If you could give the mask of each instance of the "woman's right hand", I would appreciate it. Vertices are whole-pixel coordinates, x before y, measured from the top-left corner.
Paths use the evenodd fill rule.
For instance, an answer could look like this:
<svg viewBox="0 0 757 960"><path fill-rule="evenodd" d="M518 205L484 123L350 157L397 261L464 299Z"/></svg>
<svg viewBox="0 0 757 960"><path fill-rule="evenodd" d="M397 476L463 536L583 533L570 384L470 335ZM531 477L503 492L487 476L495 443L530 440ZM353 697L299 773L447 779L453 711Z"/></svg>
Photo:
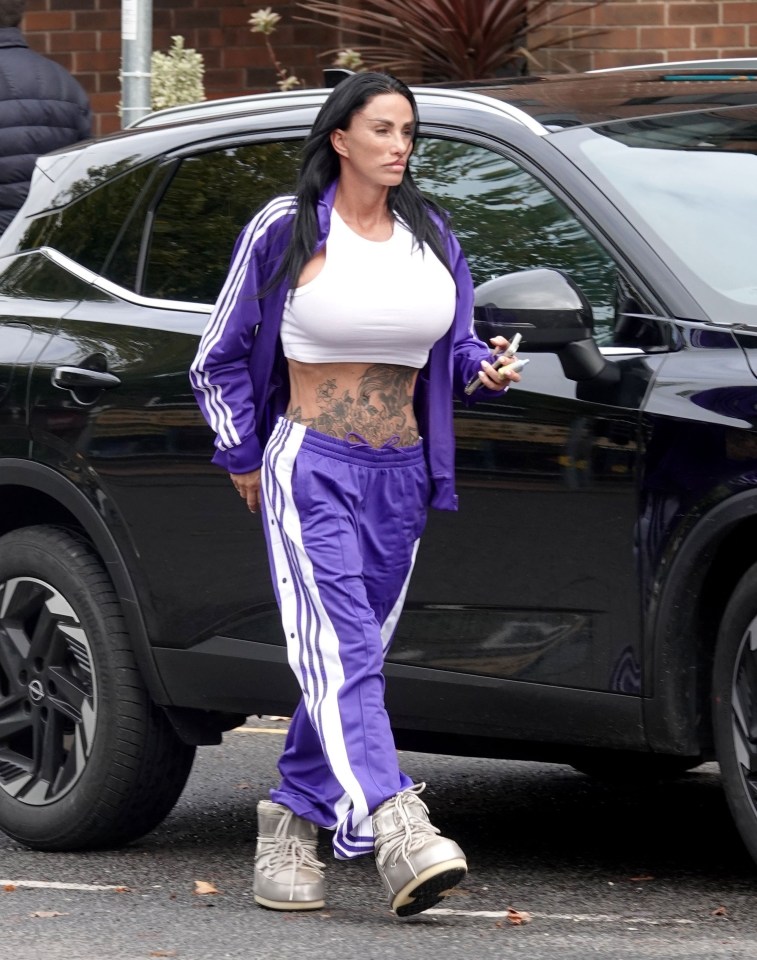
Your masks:
<svg viewBox="0 0 757 960"><path fill-rule="evenodd" d="M243 474L230 474L231 481L239 494L246 502L250 511L255 514L260 507L261 470L259 469Z"/></svg>

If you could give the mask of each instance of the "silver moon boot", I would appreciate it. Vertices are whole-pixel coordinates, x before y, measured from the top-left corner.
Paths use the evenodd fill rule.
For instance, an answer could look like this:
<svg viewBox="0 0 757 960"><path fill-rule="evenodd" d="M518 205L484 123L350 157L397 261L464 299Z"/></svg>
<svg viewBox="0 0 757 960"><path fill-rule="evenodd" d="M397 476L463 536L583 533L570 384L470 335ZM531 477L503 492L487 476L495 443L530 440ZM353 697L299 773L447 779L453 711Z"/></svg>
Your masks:
<svg viewBox="0 0 757 960"><path fill-rule="evenodd" d="M322 870L324 866L316 857L318 826L296 815L285 806L264 799L257 805L258 830L253 889L254 899L260 905L275 910L314 910L324 907L324 880Z"/></svg>
<svg viewBox="0 0 757 960"><path fill-rule="evenodd" d="M467 864L464 853L455 842L439 835L439 830L429 822L428 809L418 795L426 786L422 783L399 793L380 805L373 814L376 862L379 874L389 893L390 908L401 918L419 913L441 901L446 893L457 885L467 872Z"/></svg>

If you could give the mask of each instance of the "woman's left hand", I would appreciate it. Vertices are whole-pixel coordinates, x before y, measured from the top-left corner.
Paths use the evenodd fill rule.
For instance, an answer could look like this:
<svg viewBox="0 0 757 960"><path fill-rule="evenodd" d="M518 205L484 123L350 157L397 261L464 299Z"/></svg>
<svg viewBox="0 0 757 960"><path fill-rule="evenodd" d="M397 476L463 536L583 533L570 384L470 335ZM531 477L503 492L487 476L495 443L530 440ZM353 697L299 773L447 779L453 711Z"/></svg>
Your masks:
<svg viewBox="0 0 757 960"><path fill-rule="evenodd" d="M493 391L500 391L511 383L520 381L520 374L509 370L508 366L503 366L496 369L489 361L482 361L482 368L479 375L482 385ZM503 353L509 345L509 341L504 336L496 336L490 340L497 355ZM513 364L517 358L517 354L508 359L508 364Z"/></svg>

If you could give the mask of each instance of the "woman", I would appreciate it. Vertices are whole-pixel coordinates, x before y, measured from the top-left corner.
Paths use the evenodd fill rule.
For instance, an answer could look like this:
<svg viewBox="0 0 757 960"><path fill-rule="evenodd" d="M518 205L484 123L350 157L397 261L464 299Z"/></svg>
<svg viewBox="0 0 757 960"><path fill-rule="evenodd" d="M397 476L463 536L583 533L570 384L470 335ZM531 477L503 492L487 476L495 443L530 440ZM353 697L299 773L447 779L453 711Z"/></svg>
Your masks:
<svg viewBox="0 0 757 960"><path fill-rule="evenodd" d="M483 387L500 393L519 374L493 368L491 351L472 333L473 288L467 265L443 215L420 195L407 169L419 123L414 97L403 83L385 74L359 73L339 83L321 109L305 146L296 196L274 199L253 219L237 242L230 271L192 367L192 383L203 412L217 433L215 462L223 467L252 512L262 508L271 569L288 645L288 658L304 694L293 716L280 764L281 785L259 804L254 893L257 903L273 909L316 909L324 905L323 865L315 856L318 826L333 830L334 855L342 860L373 852L393 910L402 917L428 909L466 874L464 852L430 824L419 786L400 770L384 701L383 661L402 607L428 505L455 510L452 390L464 398L464 385L477 375ZM501 336L493 341L498 354L508 345Z"/></svg>

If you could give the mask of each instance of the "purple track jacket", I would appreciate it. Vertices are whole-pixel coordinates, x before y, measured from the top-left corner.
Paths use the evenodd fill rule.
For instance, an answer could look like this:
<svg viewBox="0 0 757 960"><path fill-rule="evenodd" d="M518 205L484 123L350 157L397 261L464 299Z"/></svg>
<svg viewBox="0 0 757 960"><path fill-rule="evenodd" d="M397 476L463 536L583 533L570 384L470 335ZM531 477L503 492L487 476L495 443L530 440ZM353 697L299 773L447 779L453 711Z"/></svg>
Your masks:
<svg viewBox="0 0 757 960"><path fill-rule="evenodd" d="M236 475L260 468L263 450L278 417L285 412L289 397L287 366L280 340L280 326L289 284L286 278L263 297L258 296L278 266L290 239L294 213L294 197L272 199L252 220L239 237L234 250L230 270L200 342L190 373L191 385L204 416L216 433L214 463ZM473 282L457 238L435 215L456 286L456 309L450 330L431 347L428 361L417 379L414 405L431 481L430 506L448 511L457 509L454 481L453 393L468 405L473 400L464 393L464 385L479 372L482 359L491 359L491 351L473 332ZM327 241L337 180L320 197L317 212L319 231L316 253ZM500 395L486 390L487 398Z"/></svg>

